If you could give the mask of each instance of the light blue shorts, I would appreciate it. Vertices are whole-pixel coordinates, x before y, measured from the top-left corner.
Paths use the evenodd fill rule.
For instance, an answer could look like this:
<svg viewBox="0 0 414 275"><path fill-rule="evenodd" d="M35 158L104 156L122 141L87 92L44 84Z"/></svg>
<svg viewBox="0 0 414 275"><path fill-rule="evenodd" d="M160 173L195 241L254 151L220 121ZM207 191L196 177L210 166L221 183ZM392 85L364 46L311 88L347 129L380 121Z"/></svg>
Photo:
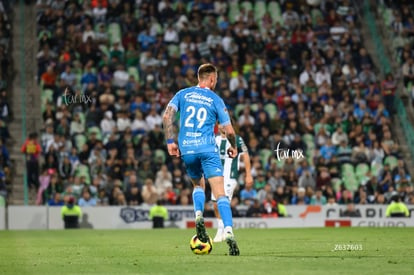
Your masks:
<svg viewBox="0 0 414 275"><path fill-rule="evenodd" d="M218 176L223 176L223 169L219 154L216 152L208 152L206 153L202 153L186 155L183 155L182 158L186 166L186 170L189 176L193 179L200 179L203 175L207 179Z"/></svg>

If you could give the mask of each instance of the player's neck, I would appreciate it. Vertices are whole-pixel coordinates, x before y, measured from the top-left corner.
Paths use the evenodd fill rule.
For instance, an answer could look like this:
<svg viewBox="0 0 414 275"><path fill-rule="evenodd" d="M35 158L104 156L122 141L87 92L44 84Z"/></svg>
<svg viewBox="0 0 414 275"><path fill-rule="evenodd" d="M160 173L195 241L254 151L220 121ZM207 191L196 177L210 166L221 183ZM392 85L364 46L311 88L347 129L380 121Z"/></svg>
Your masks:
<svg viewBox="0 0 414 275"><path fill-rule="evenodd" d="M208 84L204 82L199 82L199 84L197 86L201 88L206 88L211 90L210 84Z"/></svg>

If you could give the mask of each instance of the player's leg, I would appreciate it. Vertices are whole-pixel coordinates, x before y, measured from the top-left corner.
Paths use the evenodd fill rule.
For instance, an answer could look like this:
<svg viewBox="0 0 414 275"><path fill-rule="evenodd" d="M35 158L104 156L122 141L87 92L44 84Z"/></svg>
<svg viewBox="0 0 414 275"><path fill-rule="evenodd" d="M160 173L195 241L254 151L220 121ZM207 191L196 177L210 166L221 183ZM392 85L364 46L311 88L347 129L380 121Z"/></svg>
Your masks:
<svg viewBox="0 0 414 275"><path fill-rule="evenodd" d="M225 195L224 186L224 179L222 175L222 167L220 159L218 154L214 153L210 153L208 154L204 154L202 160L205 176L208 180L213 194L217 200L217 207L220 215L223 221L225 233L227 234L226 241L229 246L229 255L239 255L239 250L235 238L234 240L232 215L229 198Z"/></svg>
<svg viewBox="0 0 414 275"><path fill-rule="evenodd" d="M206 231L204 223L203 215L205 202L204 179L202 176L202 171L200 159L197 155L186 155L181 157L186 165L187 173L192 180L193 188L193 194L192 192L193 203L196 220L196 230L198 239L203 242L209 242L209 237Z"/></svg>
<svg viewBox="0 0 414 275"><path fill-rule="evenodd" d="M209 181L212 191L217 198L217 207L224 224L224 233L226 236L226 242L229 246L229 254L235 256L240 254L238 246L233 233L233 226L232 215L229 198L225 196L224 192L223 181L223 177L215 177L209 178Z"/></svg>
<svg viewBox="0 0 414 275"><path fill-rule="evenodd" d="M214 201L213 207L216 219L217 219L217 232L213 240L215 242L221 242L225 240L226 235L225 235L223 219L222 221L218 208L217 204L217 200L215 198L213 192L211 196L212 198L213 203ZM231 202L234 192L235 189L237 185L237 181L235 179L225 178L224 179L224 190L225 194L229 199L230 203Z"/></svg>
<svg viewBox="0 0 414 275"><path fill-rule="evenodd" d="M213 240L213 242L221 242L225 239L223 238L224 234L224 225L223 220L222 220L217 206L217 202L215 200L213 204L213 209L215 214L217 225L217 231L215 236Z"/></svg>
<svg viewBox="0 0 414 275"><path fill-rule="evenodd" d="M224 233L224 224L221 218L220 214L218 210L217 203L216 199L212 191L211 198L211 199L213 203L213 208L214 212L217 222L217 231L215 236L213 240L213 242L221 242L225 239L223 239Z"/></svg>

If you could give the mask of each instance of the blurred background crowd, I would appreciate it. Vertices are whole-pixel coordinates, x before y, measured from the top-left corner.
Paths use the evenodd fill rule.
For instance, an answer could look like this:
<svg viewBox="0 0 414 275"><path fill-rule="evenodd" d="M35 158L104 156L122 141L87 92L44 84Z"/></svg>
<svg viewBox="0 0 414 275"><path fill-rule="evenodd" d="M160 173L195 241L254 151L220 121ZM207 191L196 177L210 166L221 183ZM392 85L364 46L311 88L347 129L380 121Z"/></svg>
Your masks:
<svg viewBox="0 0 414 275"><path fill-rule="evenodd" d="M9 152L13 141L9 133L8 125L12 117L12 111L9 104L10 90L10 80L13 74L12 69L12 64L10 54L10 49L12 46L12 29L10 13L11 9L9 1L4 0L0 0L0 206L4 206L6 203L6 196L10 193L12 184L12 163Z"/></svg>
<svg viewBox="0 0 414 275"><path fill-rule="evenodd" d="M351 0L323 1L322 5L313 6L304 1L223 1L201 0L188 1L82 0L54 0L38 2L38 78L41 91L44 128L41 133L31 135L31 142L40 146L33 154L33 169L29 174L29 183L38 193L37 204L61 205L70 196L75 197L81 206L154 204L159 198L172 205L191 205L191 186L180 159L172 159L167 155L162 126L161 113L170 99L178 90L197 83L196 72L200 63L211 62L219 68L219 80L216 91L224 100L236 123L239 135L246 141L252 162L253 186L245 185L242 165L239 183L232 205L321 204L385 204L398 193L406 203L414 203L412 180L392 131L393 101L397 87L392 73L380 78L364 45L357 8ZM413 66L413 46L404 46L400 51L402 66ZM413 27L411 9L395 10L401 13L402 24ZM408 68L407 85L412 85L413 72ZM401 31L403 39L412 39L412 32ZM303 154L291 154L295 150Z"/></svg>

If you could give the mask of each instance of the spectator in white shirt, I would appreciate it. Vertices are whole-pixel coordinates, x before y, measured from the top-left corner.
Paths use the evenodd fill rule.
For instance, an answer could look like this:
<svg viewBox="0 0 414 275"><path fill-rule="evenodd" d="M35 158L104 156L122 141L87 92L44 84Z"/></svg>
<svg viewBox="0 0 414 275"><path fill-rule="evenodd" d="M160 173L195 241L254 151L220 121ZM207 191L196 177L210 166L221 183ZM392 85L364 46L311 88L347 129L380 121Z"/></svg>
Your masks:
<svg viewBox="0 0 414 275"><path fill-rule="evenodd" d="M219 33L218 30L213 30L212 33L207 36L207 42L209 46L211 49L215 49L217 46L221 45L222 41L222 37Z"/></svg>
<svg viewBox="0 0 414 275"><path fill-rule="evenodd" d="M94 30L92 28L91 24L87 24L84 31L82 35L82 41L85 43L88 39L90 37L93 39L91 40L95 40L95 38L96 38Z"/></svg>
<svg viewBox="0 0 414 275"><path fill-rule="evenodd" d="M151 108L151 109L145 120L146 120L148 126L150 130L153 130L157 124L160 125L162 125L162 117L157 113L155 105L154 104Z"/></svg>
<svg viewBox="0 0 414 275"><path fill-rule="evenodd" d="M300 23L300 18L297 12L291 9L287 9L282 15L283 22L286 27L292 30L293 29Z"/></svg>
<svg viewBox="0 0 414 275"><path fill-rule="evenodd" d="M72 121L70 125L70 135L72 136L78 134L83 134L85 131L85 126L83 121L82 123L79 113L76 113L73 120Z"/></svg>
<svg viewBox="0 0 414 275"><path fill-rule="evenodd" d="M179 40L179 36L178 33L170 23L166 29L164 33L164 42L168 44L178 44Z"/></svg>
<svg viewBox="0 0 414 275"><path fill-rule="evenodd" d="M300 74L299 81L302 86L305 86L309 79L315 79L315 75L313 71L312 70L311 64L308 61L305 66L305 70Z"/></svg>
<svg viewBox="0 0 414 275"><path fill-rule="evenodd" d="M111 111L106 111L104 115L104 119L101 121L100 125L102 132L103 135L110 135L112 131L116 125L115 121L113 119L113 115Z"/></svg>
<svg viewBox="0 0 414 275"><path fill-rule="evenodd" d="M117 127L120 132L124 132L126 129L131 127L131 121L129 117L127 112L118 112L117 115Z"/></svg>
<svg viewBox="0 0 414 275"><path fill-rule="evenodd" d="M322 85L322 84L325 80L331 87L331 76L329 72L326 68L325 66L322 66L318 72L316 73L316 77L315 81L317 85L318 86Z"/></svg>
<svg viewBox="0 0 414 275"><path fill-rule="evenodd" d="M106 44L108 40L108 34L106 30L106 27L104 23L101 23L99 26L98 30L95 33L95 41L99 44Z"/></svg>
<svg viewBox="0 0 414 275"><path fill-rule="evenodd" d="M239 123L240 127L247 126L252 126L255 124L255 120L253 116L250 113L250 107L247 105L244 109L242 114L239 118L238 121L238 125Z"/></svg>
<svg viewBox="0 0 414 275"><path fill-rule="evenodd" d="M47 147L48 144L53 141L54 137L53 130L53 121L51 121L51 124L47 123L46 130L46 131L42 133L41 138L41 143L42 151L46 151Z"/></svg>
<svg viewBox="0 0 414 275"><path fill-rule="evenodd" d="M98 0L97 5L92 11L92 14L96 22L99 22L104 21L107 13L107 8L103 7L101 2L99 1Z"/></svg>
<svg viewBox="0 0 414 275"><path fill-rule="evenodd" d="M71 66L67 65L64 72L61 73L61 78L65 83L67 85L73 88L76 84L76 79L77 81L76 74L72 72L72 70Z"/></svg>
<svg viewBox="0 0 414 275"><path fill-rule="evenodd" d="M120 88L124 88L127 84L129 80L129 75L128 73L125 69L124 65L121 64L117 66L117 70L114 73L113 78L113 82L112 82L114 86Z"/></svg>
<svg viewBox="0 0 414 275"><path fill-rule="evenodd" d="M339 145L343 140L347 145L348 141L348 137L347 133L343 132L343 130L341 126L340 125L332 135L332 144L336 146L340 146Z"/></svg>
<svg viewBox="0 0 414 275"><path fill-rule="evenodd" d="M50 153L49 152L53 146L53 150L57 153L64 144L61 141L60 135L55 133L53 139L49 140L46 146L46 153Z"/></svg>
<svg viewBox="0 0 414 275"><path fill-rule="evenodd" d="M173 186L172 181L172 176L171 171L170 173L166 164L162 165L160 170L157 172L155 180L155 186L159 195L163 195L168 187L172 187Z"/></svg>
<svg viewBox="0 0 414 275"><path fill-rule="evenodd" d="M335 41L339 41L342 37L347 31L347 29L338 21L336 21L334 25L330 29L330 34L333 40Z"/></svg>
<svg viewBox="0 0 414 275"><path fill-rule="evenodd" d="M234 92L240 89L246 90L247 88L248 90L248 84L246 80L241 73L235 72L233 72L229 84L229 88L231 92Z"/></svg>
<svg viewBox="0 0 414 275"><path fill-rule="evenodd" d="M147 123L143 118L143 116L141 112L137 111L135 113L135 117L133 121L131 127L131 131L132 129L133 133L144 133L149 131L149 127Z"/></svg>

